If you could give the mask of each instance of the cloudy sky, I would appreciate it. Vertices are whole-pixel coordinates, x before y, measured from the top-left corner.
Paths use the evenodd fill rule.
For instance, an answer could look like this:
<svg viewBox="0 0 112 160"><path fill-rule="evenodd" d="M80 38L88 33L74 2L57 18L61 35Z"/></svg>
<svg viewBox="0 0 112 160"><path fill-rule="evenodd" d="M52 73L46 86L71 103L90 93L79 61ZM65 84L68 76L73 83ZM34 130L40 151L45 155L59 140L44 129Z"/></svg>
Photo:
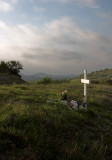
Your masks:
<svg viewBox="0 0 112 160"><path fill-rule="evenodd" d="M20 61L23 65L24 69L22 72L25 74L34 74L40 72L48 73L53 74L72 74L82 73L85 68L90 72L93 71L106 68L112 68L112 0L0 0L0 60L16 60Z"/></svg>

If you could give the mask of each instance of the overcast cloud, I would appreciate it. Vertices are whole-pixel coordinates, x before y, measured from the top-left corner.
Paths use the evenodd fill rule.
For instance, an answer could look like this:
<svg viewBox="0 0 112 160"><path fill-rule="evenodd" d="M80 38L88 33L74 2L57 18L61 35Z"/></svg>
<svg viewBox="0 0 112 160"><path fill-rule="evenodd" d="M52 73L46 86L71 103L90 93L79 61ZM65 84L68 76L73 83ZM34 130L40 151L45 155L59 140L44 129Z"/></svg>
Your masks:
<svg viewBox="0 0 112 160"><path fill-rule="evenodd" d="M52 1L56 2L67 3L74 2L78 4L79 5L88 7L93 8L99 8L98 4L97 6L96 4L96 0L40 0L46 2L51 2L49 1L54 2Z"/></svg>
<svg viewBox="0 0 112 160"><path fill-rule="evenodd" d="M16 2L17 4L17 0L8 0L10 1L4 0L0 0L0 11L8 12L14 10L14 6Z"/></svg>
<svg viewBox="0 0 112 160"><path fill-rule="evenodd" d="M23 74L32 74L40 72L44 72L52 74L72 74L82 73L84 68L86 68L90 71L106 68L112 68L112 61L112 31L111 27L112 21L111 14L112 16L111 7L112 1L108 0L108 5L106 0L103 1L89 0L30 0L0 0L0 60L19 60L23 64L24 68Z"/></svg>
<svg viewBox="0 0 112 160"><path fill-rule="evenodd" d="M80 72L85 66L90 70L96 66L102 66L103 63L104 67L107 63L111 66L111 60L112 56L111 52L112 48L112 43L111 39L99 34L93 32L89 30L85 30L76 25L72 20L72 19L68 17L64 17L64 18L45 24L42 29L31 25L19 25L14 27L0 22L0 44L1 42L0 50L2 50L1 59L4 58L4 53L8 59L17 59L24 62L24 66L26 66L31 63L36 67L33 73L38 72L38 67L43 69L43 67L48 68L47 72L49 72L49 67L51 72L57 73L57 69L61 68L61 72L66 73L66 70L73 74L75 68L79 68ZM5 37L3 36L5 32Z"/></svg>

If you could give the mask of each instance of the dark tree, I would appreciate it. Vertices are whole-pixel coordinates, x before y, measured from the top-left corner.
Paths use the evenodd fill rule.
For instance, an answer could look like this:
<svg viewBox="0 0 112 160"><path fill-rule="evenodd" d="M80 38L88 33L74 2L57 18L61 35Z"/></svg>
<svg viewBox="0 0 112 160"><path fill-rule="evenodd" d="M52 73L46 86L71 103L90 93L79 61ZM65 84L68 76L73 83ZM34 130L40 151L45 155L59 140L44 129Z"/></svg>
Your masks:
<svg viewBox="0 0 112 160"><path fill-rule="evenodd" d="M0 72L3 73L9 73L9 68L7 63L3 61L1 61L0 66Z"/></svg>
<svg viewBox="0 0 112 160"><path fill-rule="evenodd" d="M20 70L24 69L23 68L23 67L19 61L11 61L7 62L7 63L9 70L9 72L12 74L19 75Z"/></svg>

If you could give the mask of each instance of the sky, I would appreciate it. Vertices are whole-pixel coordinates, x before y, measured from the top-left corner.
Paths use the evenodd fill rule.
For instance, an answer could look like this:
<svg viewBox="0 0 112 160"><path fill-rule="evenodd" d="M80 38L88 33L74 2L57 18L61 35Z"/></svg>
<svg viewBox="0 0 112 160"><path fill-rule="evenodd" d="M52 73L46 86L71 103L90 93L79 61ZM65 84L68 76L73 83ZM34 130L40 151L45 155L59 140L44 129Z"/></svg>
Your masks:
<svg viewBox="0 0 112 160"><path fill-rule="evenodd" d="M85 68L90 72L102 69L108 68L112 68L112 0L0 0L0 61L4 60L5 61L14 60L18 61L22 64L24 69L21 73L28 74L44 73L53 74L78 74L82 73Z"/></svg>

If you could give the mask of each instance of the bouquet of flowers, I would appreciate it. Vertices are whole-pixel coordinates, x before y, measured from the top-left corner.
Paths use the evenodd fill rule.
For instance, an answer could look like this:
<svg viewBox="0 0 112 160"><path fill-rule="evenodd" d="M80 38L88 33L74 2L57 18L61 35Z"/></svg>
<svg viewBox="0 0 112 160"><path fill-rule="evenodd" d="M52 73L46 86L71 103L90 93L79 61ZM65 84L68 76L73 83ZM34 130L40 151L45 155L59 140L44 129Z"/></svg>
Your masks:
<svg viewBox="0 0 112 160"><path fill-rule="evenodd" d="M62 100L67 100L68 98L68 91L66 90L62 92L61 97Z"/></svg>

